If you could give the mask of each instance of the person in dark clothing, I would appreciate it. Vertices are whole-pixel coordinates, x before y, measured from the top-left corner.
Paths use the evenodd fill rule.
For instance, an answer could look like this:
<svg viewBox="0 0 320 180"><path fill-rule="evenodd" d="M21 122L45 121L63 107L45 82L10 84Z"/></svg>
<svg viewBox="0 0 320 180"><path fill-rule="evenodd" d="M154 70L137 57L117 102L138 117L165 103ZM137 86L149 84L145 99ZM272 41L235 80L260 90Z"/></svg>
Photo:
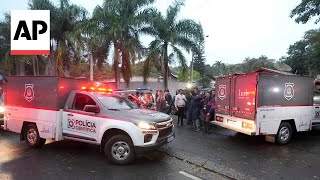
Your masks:
<svg viewBox="0 0 320 180"><path fill-rule="evenodd" d="M169 91L170 90L165 90L164 92L166 105L166 109L165 113L170 114L171 112L172 97Z"/></svg>
<svg viewBox="0 0 320 180"><path fill-rule="evenodd" d="M214 107L215 99L214 94L212 95L211 93L213 92L208 91L206 94L206 96L204 100L203 108L204 122L204 131L205 133L209 133L210 122L211 118L214 114Z"/></svg>
<svg viewBox="0 0 320 180"><path fill-rule="evenodd" d="M189 111L191 112L188 112L190 117L191 117L192 122L194 127L196 131L200 131L200 114L201 108L200 97L199 92L197 87L195 87L194 89L193 87L193 92L191 97L190 98L190 102Z"/></svg>

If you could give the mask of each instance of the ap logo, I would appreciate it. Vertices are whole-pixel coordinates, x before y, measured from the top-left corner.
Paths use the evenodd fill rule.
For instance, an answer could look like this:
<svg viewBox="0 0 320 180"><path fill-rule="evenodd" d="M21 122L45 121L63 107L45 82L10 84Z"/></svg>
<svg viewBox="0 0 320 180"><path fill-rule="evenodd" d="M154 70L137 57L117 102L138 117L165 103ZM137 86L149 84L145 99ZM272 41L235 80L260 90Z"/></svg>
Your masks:
<svg viewBox="0 0 320 180"><path fill-rule="evenodd" d="M294 97L294 83L285 83L284 96L288 101Z"/></svg>
<svg viewBox="0 0 320 180"><path fill-rule="evenodd" d="M12 10L11 13L11 55L50 55L50 10Z"/></svg>

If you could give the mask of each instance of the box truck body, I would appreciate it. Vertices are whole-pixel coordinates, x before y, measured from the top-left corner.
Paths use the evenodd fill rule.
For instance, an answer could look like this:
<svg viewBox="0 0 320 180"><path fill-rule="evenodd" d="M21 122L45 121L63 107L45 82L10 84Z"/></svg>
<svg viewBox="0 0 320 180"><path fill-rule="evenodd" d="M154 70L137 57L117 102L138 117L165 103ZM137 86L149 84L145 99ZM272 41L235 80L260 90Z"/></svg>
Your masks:
<svg viewBox="0 0 320 180"><path fill-rule="evenodd" d="M214 124L230 129L250 135L277 135L280 129L281 123L290 124L292 131L306 131L311 130L313 121L317 121L320 117L316 115L320 107L313 104L314 91L314 79L309 77L304 77L292 75L285 75L277 73L263 72L254 72L247 74L241 74L218 78L216 81L216 112ZM292 132L288 135L291 136Z"/></svg>

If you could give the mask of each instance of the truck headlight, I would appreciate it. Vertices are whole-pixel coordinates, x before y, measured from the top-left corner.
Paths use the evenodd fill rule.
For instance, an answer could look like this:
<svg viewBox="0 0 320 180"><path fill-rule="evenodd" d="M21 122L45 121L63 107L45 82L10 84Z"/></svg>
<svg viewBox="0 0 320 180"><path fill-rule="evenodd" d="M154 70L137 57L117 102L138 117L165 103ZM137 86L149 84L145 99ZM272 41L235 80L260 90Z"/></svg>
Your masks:
<svg viewBox="0 0 320 180"><path fill-rule="evenodd" d="M0 113L4 113L5 109L4 106L0 106Z"/></svg>
<svg viewBox="0 0 320 180"><path fill-rule="evenodd" d="M141 129L151 130L155 130L157 128L152 124L144 122L138 122L136 125Z"/></svg>

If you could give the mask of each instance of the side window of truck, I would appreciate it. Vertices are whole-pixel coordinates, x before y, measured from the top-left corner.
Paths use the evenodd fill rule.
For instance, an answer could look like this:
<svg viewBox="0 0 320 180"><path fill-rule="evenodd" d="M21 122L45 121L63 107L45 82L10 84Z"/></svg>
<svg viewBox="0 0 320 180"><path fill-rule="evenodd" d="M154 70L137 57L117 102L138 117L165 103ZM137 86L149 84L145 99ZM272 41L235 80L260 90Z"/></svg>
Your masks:
<svg viewBox="0 0 320 180"><path fill-rule="evenodd" d="M78 94L75 95L75 99L73 105L73 109L78 110L79 110L83 111L86 104L87 105L96 105L95 101L90 97L87 95L78 93Z"/></svg>

